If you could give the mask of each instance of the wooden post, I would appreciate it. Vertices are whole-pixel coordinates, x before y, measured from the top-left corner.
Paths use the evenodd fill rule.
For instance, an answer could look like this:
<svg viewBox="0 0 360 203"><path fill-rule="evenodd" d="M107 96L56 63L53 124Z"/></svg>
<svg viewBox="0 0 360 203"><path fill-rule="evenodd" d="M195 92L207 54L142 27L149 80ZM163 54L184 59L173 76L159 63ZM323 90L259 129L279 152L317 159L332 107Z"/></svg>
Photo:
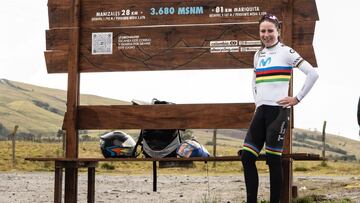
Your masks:
<svg viewBox="0 0 360 203"><path fill-rule="evenodd" d="M216 157L216 149L217 141L216 143L217 139L217 129L214 129L213 134L213 156ZM213 167L216 167L216 161L213 162Z"/></svg>
<svg viewBox="0 0 360 203"><path fill-rule="evenodd" d="M157 190L157 165L156 161L153 161L153 192L156 192Z"/></svg>
<svg viewBox="0 0 360 203"><path fill-rule="evenodd" d="M95 201L95 194L94 196L95 192L95 166L90 166L88 169L88 203L94 203Z"/></svg>
<svg viewBox="0 0 360 203"><path fill-rule="evenodd" d="M326 124L328 122L324 121L323 125L322 136L323 148L322 152L322 156L325 160L325 155L326 147L325 138L326 132L325 134Z"/></svg>
<svg viewBox="0 0 360 203"><path fill-rule="evenodd" d="M13 168L15 167L16 163L16 132L18 128L18 126L17 124L14 128L12 135L11 134L12 140L12 164Z"/></svg>
<svg viewBox="0 0 360 203"><path fill-rule="evenodd" d="M57 162L55 162L55 177L54 194L54 203L61 203L62 193L62 187L63 171L61 163Z"/></svg>
<svg viewBox="0 0 360 203"><path fill-rule="evenodd" d="M64 158L66 155L66 130L62 135L62 142L63 156Z"/></svg>
<svg viewBox="0 0 360 203"><path fill-rule="evenodd" d="M285 44L291 47L292 46L293 38L292 40L293 32L293 0L283 0L284 5L283 16L281 17L282 23L282 38ZM292 198L292 158L287 158L283 160L283 178L284 176L283 183L282 194L283 194L281 202L286 203L291 202ZM293 108L291 108L290 118L288 127L286 133L284 143L284 149L283 154L292 154L292 135L293 125L294 121ZM293 97L293 81L291 79L289 89L289 95Z"/></svg>
<svg viewBox="0 0 360 203"><path fill-rule="evenodd" d="M15 156L16 151L15 148L16 148L15 144L16 146L15 138L15 134L12 134L11 138L12 136L12 165L14 169L16 162L16 154Z"/></svg>
<svg viewBox="0 0 360 203"><path fill-rule="evenodd" d="M68 122L65 123L66 133L66 158L77 158L78 154L78 139L77 116L77 111L79 104L79 83L80 75L78 70L79 50L79 17L80 7L79 9L80 0L75 0L73 3L73 12L72 16L73 20L73 27L69 33L69 38L71 39L69 48L68 73L68 80L67 103L67 110L66 114Z"/></svg>
<svg viewBox="0 0 360 203"><path fill-rule="evenodd" d="M79 39L80 27L79 29L80 21L80 0L73 0L72 2L70 14L70 23L69 42L70 42L68 50L69 55L68 60L68 75L67 108L66 116L67 122L65 123L66 135L66 158L78 158L78 138L77 115L77 111L79 103L79 84L80 76L78 68L79 60ZM78 168L76 167L65 168L65 203L77 202L77 194L78 172Z"/></svg>

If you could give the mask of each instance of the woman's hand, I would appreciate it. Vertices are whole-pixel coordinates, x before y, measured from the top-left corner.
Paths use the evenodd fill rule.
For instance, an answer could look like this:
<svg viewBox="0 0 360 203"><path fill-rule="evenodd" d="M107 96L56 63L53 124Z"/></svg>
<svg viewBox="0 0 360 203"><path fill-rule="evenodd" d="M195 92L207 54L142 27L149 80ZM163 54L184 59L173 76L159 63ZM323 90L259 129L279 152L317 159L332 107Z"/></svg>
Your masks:
<svg viewBox="0 0 360 203"><path fill-rule="evenodd" d="M278 101L276 102L284 107L294 106L295 105L299 103L298 99L295 97L286 97Z"/></svg>

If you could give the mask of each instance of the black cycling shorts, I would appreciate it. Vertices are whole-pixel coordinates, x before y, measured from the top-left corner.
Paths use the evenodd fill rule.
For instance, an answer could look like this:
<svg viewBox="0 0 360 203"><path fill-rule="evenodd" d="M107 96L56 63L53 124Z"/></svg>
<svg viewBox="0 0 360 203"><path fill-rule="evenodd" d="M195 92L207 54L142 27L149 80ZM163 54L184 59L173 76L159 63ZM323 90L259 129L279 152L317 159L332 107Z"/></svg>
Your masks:
<svg viewBox="0 0 360 203"><path fill-rule="evenodd" d="M245 139L244 141L243 150L248 151L256 156L258 156L263 146L266 142L265 152L270 154L277 155L281 156L283 149L284 138L286 130L289 120L290 108L284 108L280 106L261 105L257 108L252 120Z"/></svg>

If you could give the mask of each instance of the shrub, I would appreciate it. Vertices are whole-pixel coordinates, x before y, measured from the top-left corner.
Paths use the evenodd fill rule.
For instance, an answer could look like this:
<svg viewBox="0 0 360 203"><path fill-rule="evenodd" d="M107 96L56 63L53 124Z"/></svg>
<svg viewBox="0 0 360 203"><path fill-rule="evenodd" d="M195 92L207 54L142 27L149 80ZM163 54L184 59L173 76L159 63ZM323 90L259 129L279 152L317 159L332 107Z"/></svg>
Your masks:
<svg viewBox="0 0 360 203"><path fill-rule="evenodd" d="M107 163L102 163L101 166L102 169L109 170L114 170L115 168L116 167L111 164Z"/></svg>
<svg viewBox="0 0 360 203"><path fill-rule="evenodd" d="M294 171L300 171L304 172L310 170L308 168L304 167L300 167L302 166L298 167L295 167Z"/></svg>

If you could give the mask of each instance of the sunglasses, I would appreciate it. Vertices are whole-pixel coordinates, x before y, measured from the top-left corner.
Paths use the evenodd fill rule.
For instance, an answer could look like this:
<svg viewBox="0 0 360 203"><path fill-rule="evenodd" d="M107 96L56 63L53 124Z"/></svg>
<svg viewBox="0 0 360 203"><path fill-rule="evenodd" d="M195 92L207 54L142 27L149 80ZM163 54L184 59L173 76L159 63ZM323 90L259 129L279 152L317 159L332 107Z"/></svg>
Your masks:
<svg viewBox="0 0 360 203"><path fill-rule="evenodd" d="M280 28L280 23L278 19L275 15L269 13L264 15L260 18L259 23L260 23L266 20L268 20L272 22L279 28Z"/></svg>

